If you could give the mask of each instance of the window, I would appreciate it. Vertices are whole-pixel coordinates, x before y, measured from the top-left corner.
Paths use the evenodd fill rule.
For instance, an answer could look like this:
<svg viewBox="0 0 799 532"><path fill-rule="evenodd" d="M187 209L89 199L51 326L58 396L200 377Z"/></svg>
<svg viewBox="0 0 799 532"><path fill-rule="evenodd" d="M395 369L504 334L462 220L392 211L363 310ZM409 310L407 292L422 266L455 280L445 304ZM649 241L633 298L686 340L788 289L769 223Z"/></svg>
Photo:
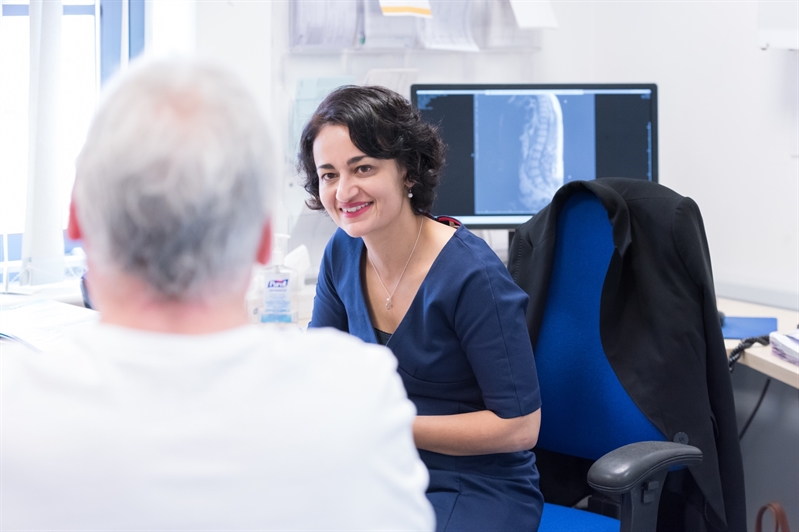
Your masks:
<svg viewBox="0 0 799 532"><path fill-rule="evenodd" d="M79 152L96 105L100 85L118 69L122 59L137 56L144 48L144 0L63 0L63 15L61 21L60 70L58 101L58 116L55 133L57 141L57 181L64 229L67 224L69 199L74 178L74 161ZM29 0L0 0L2 7L0 14L0 233L3 239L0 255L1 261L19 261L21 257L21 235L24 231L28 189L29 105L30 71L30 39ZM65 252L70 252L75 243L67 241Z"/></svg>

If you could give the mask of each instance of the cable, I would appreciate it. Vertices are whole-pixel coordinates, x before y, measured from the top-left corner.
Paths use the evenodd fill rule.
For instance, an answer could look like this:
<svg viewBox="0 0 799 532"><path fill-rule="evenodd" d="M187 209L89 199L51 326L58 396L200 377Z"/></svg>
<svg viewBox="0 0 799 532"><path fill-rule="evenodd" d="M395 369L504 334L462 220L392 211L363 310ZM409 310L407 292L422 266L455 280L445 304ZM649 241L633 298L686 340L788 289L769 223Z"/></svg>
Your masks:
<svg viewBox="0 0 799 532"><path fill-rule="evenodd" d="M739 435L739 441L743 438L760 407L767 392L772 379L768 377L764 386L760 396L752 412L747 420L744 425Z"/></svg>
<svg viewBox="0 0 799 532"><path fill-rule="evenodd" d="M730 352L729 359L729 370L732 374L735 365L742 355L745 350L757 343L764 345L769 345L769 335L762 335L764 336L753 337L744 339Z"/></svg>
<svg viewBox="0 0 799 532"><path fill-rule="evenodd" d="M729 370L732 374L735 365L741 357L744 351L755 344L769 345L769 335L754 337L744 339L730 352L729 359ZM739 441L743 438L761 405L771 382L771 378L767 378L765 384L758 400L753 410L748 418L739 434Z"/></svg>

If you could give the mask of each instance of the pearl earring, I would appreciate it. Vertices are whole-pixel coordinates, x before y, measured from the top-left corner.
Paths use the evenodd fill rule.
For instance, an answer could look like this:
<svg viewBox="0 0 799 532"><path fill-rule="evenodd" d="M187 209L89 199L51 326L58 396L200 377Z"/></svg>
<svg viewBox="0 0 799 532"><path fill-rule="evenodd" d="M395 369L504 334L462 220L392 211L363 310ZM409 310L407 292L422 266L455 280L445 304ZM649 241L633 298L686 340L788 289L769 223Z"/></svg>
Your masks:
<svg viewBox="0 0 799 532"><path fill-rule="evenodd" d="M408 193L408 198L412 198L413 196L413 194L410 190Z"/></svg>

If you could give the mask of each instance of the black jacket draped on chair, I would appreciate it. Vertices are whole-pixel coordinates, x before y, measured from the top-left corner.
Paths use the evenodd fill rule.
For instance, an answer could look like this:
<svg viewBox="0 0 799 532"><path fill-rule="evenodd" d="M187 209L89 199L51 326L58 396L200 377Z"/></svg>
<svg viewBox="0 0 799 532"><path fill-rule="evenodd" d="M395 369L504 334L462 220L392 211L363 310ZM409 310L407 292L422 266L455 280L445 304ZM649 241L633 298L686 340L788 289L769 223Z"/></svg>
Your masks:
<svg viewBox="0 0 799 532"><path fill-rule="evenodd" d="M694 201L660 185L643 180L606 178L569 183L560 189L550 205L516 230L509 252L509 269L514 279L530 296L527 318L532 344L535 348L551 278L558 215L567 199L576 192L586 190L596 194L608 212L615 246L602 292L600 311L600 337L609 361L620 381L639 408L667 438L697 446L704 452L704 462L690 469L690 474L669 474L659 514L679 529L695 530L701 523L703 529L745 531L746 525L743 471L727 357L718 317L708 245L699 208ZM546 469L542 467L542 486Z"/></svg>

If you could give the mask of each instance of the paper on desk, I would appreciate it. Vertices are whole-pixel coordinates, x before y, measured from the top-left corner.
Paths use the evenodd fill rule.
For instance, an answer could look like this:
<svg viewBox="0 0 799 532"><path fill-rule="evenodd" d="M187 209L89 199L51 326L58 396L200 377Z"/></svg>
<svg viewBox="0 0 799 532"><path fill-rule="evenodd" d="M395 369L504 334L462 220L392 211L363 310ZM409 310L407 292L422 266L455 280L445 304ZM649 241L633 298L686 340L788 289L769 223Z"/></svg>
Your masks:
<svg viewBox="0 0 799 532"><path fill-rule="evenodd" d="M378 0L366 0L364 4L364 40L362 44L363 48L411 48L417 45L417 26L416 21L413 17L393 16L385 16L381 4Z"/></svg>
<svg viewBox="0 0 799 532"><path fill-rule="evenodd" d="M82 327L95 322L99 319L99 315L96 311L68 304L50 300L27 300L22 302L6 304L0 310L0 336L18 341L36 350L47 351L58 348L62 341L77 330Z"/></svg>
<svg viewBox="0 0 799 532"><path fill-rule="evenodd" d="M769 336L770 343L772 348L772 353L776 356L794 364L799 365L799 330L792 333L782 334L773 331Z"/></svg>
<svg viewBox="0 0 799 532"><path fill-rule="evenodd" d="M291 5L291 20L290 43L293 48L340 49L352 47L355 43L358 19L358 0L292 0Z"/></svg>
<svg viewBox="0 0 799 532"><path fill-rule="evenodd" d="M509 0L519 28L558 28L558 25L551 2L548 0L537 0L533 1L527 0Z"/></svg>
<svg viewBox="0 0 799 532"><path fill-rule="evenodd" d="M429 0L379 0L379 4L383 15L390 16L410 16L427 18L431 18L431 6Z"/></svg>
<svg viewBox="0 0 799 532"><path fill-rule="evenodd" d="M480 51L473 37L471 29L473 3L468 0L431 0L433 18L420 20L421 26L420 37L425 48L458 51Z"/></svg>

